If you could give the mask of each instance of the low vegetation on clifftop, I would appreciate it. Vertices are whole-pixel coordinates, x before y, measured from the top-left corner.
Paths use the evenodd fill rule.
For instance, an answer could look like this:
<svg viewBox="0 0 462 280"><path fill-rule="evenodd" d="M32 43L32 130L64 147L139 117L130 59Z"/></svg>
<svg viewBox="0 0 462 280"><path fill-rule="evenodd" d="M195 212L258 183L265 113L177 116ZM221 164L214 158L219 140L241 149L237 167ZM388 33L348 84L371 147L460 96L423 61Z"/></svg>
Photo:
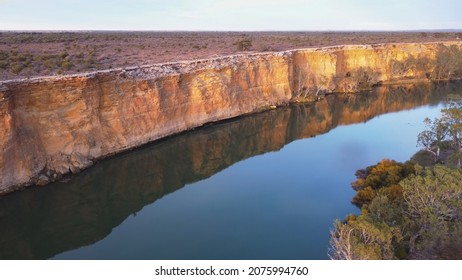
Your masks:
<svg viewBox="0 0 462 280"><path fill-rule="evenodd" d="M262 52L271 52L291 49L340 45L360 45L365 44L448 41L462 38L462 34L453 32L105 32L0 32L0 80L52 75L71 74L122 67L126 67L183 60L199 59L219 55L228 55L243 51Z"/></svg>
<svg viewBox="0 0 462 280"><path fill-rule="evenodd" d="M310 101L317 100L325 94L333 92L352 93L370 90L372 87L381 85L383 83L399 83L413 81L442 81L457 80L462 78L462 50L460 44L446 44L438 43L433 46L432 54L423 52L419 53L406 53L398 55L395 53L392 59L388 58L386 59L382 56L378 57L370 53L363 58L367 61L372 61L375 59L383 59L382 69L378 69L374 63L363 63L364 66L352 67L347 71L329 71L324 68L324 72L319 70L311 71L311 63L316 63L307 59L307 65L300 64L294 68L293 79L293 98L297 101ZM342 54L335 54L335 62L336 68L342 68L346 63L342 61ZM386 56L393 54L396 45L389 45L389 53L382 54ZM326 61L331 58L325 57Z"/></svg>
<svg viewBox="0 0 462 280"><path fill-rule="evenodd" d="M66 174L79 172L102 158L170 135L201 126L205 124L265 110L290 103L318 100L327 93L335 92L342 93L363 91L382 84L414 83L420 81L461 79L462 75L462 44L456 40L436 43L388 44L300 49L290 51L263 53L249 53L205 59L116 69L70 76L0 81L0 123L4 123L0 137L0 193L6 193L22 187L36 184L43 185L56 180ZM69 52L53 58L67 68L67 61L72 64ZM250 47L250 42L242 41L242 48ZM394 62L392 72L390 62ZM27 62L29 56L23 56ZM398 67L398 62L405 66Z"/></svg>

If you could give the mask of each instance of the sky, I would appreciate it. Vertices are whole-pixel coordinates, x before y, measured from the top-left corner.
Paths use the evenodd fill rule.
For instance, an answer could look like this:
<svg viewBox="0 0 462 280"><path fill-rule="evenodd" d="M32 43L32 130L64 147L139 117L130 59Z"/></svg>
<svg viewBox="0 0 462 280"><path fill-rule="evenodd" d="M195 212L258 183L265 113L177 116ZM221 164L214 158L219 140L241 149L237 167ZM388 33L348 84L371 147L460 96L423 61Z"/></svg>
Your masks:
<svg viewBox="0 0 462 280"><path fill-rule="evenodd" d="M462 0L456 0L344 0L130 0L113 0L109 1L89 0L0 0L0 30L164 30L219 31L320 30L412 30L435 29L462 29Z"/></svg>

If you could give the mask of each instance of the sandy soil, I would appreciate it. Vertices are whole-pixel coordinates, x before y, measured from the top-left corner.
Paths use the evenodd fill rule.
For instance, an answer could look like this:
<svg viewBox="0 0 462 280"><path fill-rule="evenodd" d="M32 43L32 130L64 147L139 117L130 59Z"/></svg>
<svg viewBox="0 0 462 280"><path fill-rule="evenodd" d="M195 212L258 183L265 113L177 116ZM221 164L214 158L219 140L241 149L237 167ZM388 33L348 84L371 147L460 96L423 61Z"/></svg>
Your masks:
<svg viewBox="0 0 462 280"><path fill-rule="evenodd" d="M173 61L186 60L232 54L245 51L255 52L278 51L297 48L326 46L350 44L366 44L404 42L424 42L454 40L462 37L462 33L446 32L293 32L19 32L5 32L0 32L0 81L4 80L37 76L69 74L113 68L134 66ZM247 47L239 41L252 45Z"/></svg>

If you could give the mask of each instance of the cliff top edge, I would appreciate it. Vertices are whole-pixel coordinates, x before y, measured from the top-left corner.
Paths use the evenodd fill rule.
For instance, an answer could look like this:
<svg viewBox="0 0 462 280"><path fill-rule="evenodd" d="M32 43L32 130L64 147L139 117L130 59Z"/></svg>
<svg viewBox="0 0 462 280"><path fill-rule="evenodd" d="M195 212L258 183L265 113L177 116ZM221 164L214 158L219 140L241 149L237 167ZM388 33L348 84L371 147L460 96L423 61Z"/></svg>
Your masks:
<svg viewBox="0 0 462 280"><path fill-rule="evenodd" d="M153 79L165 76L170 76L208 69L219 69L241 63L243 58L253 60L272 57L288 57L296 52L312 52L316 51L325 52L332 52L342 50L365 49L378 49L396 47L423 46L436 45L442 44L445 45L457 45L462 46L462 41L434 41L436 42L414 43L389 43L377 44L355 45L339 45L320 47L300 48L274 52L246 52L221 56L217 55L201 59L176 61L128 67L124 67L67 75L39 76L28 78L13 79L0 81L0 91L4 91L10 86L21 84L32 84L46 82L55 82L102 77L108 75L117 75L137 79Z"/></svg>

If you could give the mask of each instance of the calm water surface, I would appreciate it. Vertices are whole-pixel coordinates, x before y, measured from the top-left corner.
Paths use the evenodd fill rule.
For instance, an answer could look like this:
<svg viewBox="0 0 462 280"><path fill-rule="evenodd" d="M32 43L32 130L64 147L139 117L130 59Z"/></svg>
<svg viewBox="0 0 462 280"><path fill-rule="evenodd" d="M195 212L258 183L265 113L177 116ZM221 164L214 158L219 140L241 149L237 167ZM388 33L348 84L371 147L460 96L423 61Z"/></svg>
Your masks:
<svg viewBox="0 0 462 280"><path fill-rule="evenodd" d="M350 186L356 170L386 158L405 161L417 151L416 136L423 128L423 118L437 116L446 98L462 93L462 84L452 84L444 86L414 85L376 88L373 92L352 95L330 96L315 104L292 106L241 118L178 135L101 162L65 182L58 182L42 188L33 188L0 198L0 259L45 258L68 259L325 259L329 240L329 232L335 219L342 219L349 213L358 213L358 209L349 203L354 193Z"/></svg>

